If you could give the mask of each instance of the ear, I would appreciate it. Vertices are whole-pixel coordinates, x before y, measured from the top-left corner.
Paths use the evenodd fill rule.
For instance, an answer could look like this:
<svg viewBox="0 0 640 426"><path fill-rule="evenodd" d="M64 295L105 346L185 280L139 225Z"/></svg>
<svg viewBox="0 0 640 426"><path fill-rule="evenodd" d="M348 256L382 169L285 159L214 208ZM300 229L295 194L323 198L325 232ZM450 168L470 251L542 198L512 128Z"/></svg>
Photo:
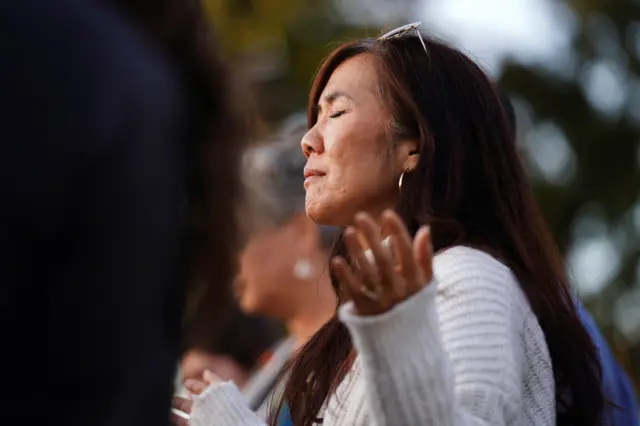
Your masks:
<svg viewBox="0 0 640 426"><path fill-rule="evenodd" d="M417 168L420 156L419 144L418 140L410 139L400 141L397 145L398 160L402 170L404 171L411 172Z"/></svg>

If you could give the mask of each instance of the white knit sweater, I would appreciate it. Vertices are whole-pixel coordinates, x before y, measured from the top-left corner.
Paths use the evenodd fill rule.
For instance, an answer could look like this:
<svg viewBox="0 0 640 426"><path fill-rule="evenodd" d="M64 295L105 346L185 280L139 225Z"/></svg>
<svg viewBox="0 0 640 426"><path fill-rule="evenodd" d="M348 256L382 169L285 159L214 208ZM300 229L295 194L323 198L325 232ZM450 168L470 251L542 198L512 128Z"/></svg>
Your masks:
<svg viewBox="0 0 640 426"><path fill-rule="evenodd" d="M358 355L353 367L319 414L324 420L324 426L392 425L397 426L486 426L513 425L522 426L555 425L555 396L552 368L544 336L516 279L508 268L484 252L466 247L454 247L436 256L434 260L434 283L386 313L378 316L357 316L350 302L339 309L339 317L349 329ZM195 399L190 424L196 426L260 426L265 425L246 405L239 391L230 382L211 386Z"/></svg>

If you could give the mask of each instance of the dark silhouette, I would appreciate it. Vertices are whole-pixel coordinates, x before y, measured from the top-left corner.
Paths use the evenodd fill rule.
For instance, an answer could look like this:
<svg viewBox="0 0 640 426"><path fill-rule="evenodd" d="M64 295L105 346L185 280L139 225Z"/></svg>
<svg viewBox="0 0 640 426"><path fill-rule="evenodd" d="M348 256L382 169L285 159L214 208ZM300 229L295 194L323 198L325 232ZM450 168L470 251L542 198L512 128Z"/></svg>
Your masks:
<svg viewBox="0 0 640 426"><path fill-rule="evenodd" d="M184 283L197 278L209 285L209 276L216 275L220 284L230 282L235 241L234 201L237 194L238 124L226 87L227 73L219 58L197 1L129 2L119 10L104 2L77 0L21 0L0 5L0 34L2 97L0 101L0 128L2 132L0 228L0 319L5 350L2 396L0 400L0 424L131 425L167 425L174 372L178 362Z"/></svg>
<svg viewBox="0 0 640 426"><path fill-rule="evenodd" d="M189 134L184 147L188 162L187 173L190 211L189 258L191 262L188 293L188 303L184 326L183 348L187 349L211 340L212 334L222 329L216 324L223 324L233 313L233 296L229 285L219 285L223 282L231 283L236 266L237 252L241 244L238 240L236 209L240 196L239 167L243 143L254 129L252 98L239 78L232 78L218 51L216 40L199 0L110 0L140 32L146 38L162 50L172 62L178 73L183 88L187 96L189 120Z"/></svg>

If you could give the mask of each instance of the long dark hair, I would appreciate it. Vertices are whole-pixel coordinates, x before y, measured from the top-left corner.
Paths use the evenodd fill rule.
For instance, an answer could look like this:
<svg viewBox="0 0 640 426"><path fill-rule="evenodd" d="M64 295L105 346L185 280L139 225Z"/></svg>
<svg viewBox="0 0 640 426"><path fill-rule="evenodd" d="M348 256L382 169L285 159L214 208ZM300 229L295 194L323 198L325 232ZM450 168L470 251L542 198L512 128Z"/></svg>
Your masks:
<svg viewBox="0 0 640 426"><path fill-rule="evenodd" d="M552 361L556 388L557 425L595 425L601 422L604 403L597 351L579 319L561 255L541 216L517 154L507 118L492 84L482 70L465 55L441 42L423 36L428 53L414 34L383 41L369 39L345 44L329 55L318 71L309 97L308 124L311 128L317 119L314 107L334 70L344 61L359 54L370 53L376 58L379 92L393 118L388 129L394 138L419 138L421 145L419 166L405 177L396 210L413 235L421 225L430 224L433 244L436 251L457 245L467 245L486 251L507 264L516 276L544 333ZM344 377L353 362L353 347L348 331L334 316L299 353L289 370L283 399L289 406L295 426L311 426L325 401ZM334 248L334 254L344 255L346 250L340 238ZM340 294L337 281L333 279L334 289Z"/></svg>
<svg viewBox="0 0 640 426"><path fill-rule="evenodd" d="M171 64L183 85L187 100L188 126L184 149L188 162L187 199L185 205L188 209L189 218L185 256L188 293L195 301L185 323L184 347L196 346L212 339L212 324L221 323L231 314L233 298L229 284L235 274L237 251L240 244L239 226L236 209L243 195L240 182L240 165L241 155L254 129L256 115L248 93L238 93L245 87L239 79L234 77L221 52L216 35L207 18L200 0L109 0L116 8Z"/></svg>

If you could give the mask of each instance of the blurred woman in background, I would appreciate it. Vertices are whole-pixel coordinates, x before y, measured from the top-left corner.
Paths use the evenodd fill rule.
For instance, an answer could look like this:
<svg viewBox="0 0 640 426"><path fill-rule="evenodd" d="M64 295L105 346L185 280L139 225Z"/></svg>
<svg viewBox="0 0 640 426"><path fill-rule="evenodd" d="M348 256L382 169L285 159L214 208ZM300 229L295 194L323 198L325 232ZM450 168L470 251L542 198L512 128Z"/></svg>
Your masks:
<svg viewBox="0 0 640 426"><path fill-rule="evenodd" d="M244 158L245 179L248 190L247 198L250 203L244 211L246 223L252 234L240 257L240 270L236 283L236 296L241 307L246 313L271 317L283 322L290 336L274 348L269 362L248 381L242 391L253 409L258 411L262 418L266 418L268 404L278 378L290 357L302 346L333 316L338 302L330 281L327 264L330 249L337 235L337 227L320 227L307 218L305 213L304 168L306 160L300 151L299 143L306 130L306 125L298 120L282 128L273 140L264 145L249 149Z"/></svg>
<svg viewBox="0 0 640 426"><path fill-rule="evenodd" d="M300 141L306 131L306 123L294 116L269 140L246 151L243 160L245 191L245 201L239 216L248 238L239 260L239 272L235 284L235 296L240 307L245 314L272 318L282 322L288 335L262 354L260 364L248 375L243 374L237 362L195 349L189 352L182 365L184 378L202 377L202 369L206 369L223 380L231 380L242 392L249 406L262 420L266 420L271 410L276 409L281 397L282 387L277 385L282 377L288 362L335 313L337 298L331 284L328 265L330 250L339 232L339 228L314 224L305 214L304 170L306 159L300 149ZM217 324L216 328L226 328L225 334L240 339L243 332L230 323L225 326ZM278 425L291 425L287 406L279 410ZM202 390L190 380L184 383L187 390L196 393ZM174 414L171 419L176 424L185 424L185 420Z"/></svg>

